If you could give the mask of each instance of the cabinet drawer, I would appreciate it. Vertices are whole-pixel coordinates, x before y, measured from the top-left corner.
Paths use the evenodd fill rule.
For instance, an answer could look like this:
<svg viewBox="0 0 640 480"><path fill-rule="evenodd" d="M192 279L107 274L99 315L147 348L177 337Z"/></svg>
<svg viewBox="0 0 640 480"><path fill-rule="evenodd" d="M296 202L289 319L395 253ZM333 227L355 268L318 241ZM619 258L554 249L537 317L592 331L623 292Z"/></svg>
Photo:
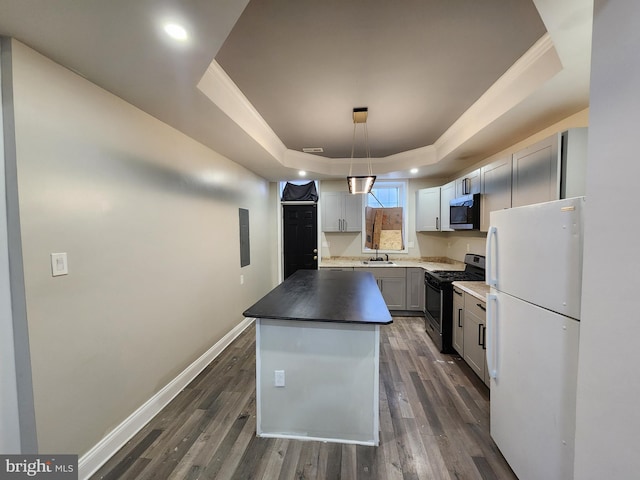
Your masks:
<svg viewBox="0 0 640 480"><path fill-rule="evenodd" d="M468 311L476 316L481 319L484 320L486 316L486 303L469 294L465 294L465 311Z"/></svg>
<svg viewBox="0 0 640 480"><path fill-rule="evenodd" d="M359 271L372 273L376 278L406 278L406 267L399 267L389 266L387 267L354 267L355 271Z"/></svg>

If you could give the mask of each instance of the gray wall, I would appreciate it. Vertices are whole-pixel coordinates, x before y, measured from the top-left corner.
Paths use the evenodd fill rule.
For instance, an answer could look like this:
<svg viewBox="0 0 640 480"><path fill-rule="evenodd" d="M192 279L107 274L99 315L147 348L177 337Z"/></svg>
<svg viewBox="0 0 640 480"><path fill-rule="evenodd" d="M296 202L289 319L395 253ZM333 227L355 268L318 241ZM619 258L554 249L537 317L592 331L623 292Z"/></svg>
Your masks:
<svg viewBox="0 0 640 480"><path fill-rule="evenodd" d="M220 339L242 320L242 312L273 287L274 210L268 210L270 184L243 168L13 40L13 68L18 179L27 310L38 440L40 452L84 453ZM240 269L238 211L239 207L250 209L251 265ZM52 277L49 257L51 252L68 252L69 272L68 276Z"/></svg>
<svg viewBox="0 0 640 480"><path fill-rule="evenodd" d="M584 264L577 409L575 471L575 479L624 479L637 478L640 471L640 456L638 452L640 424L638 366L640 362L640 327L638 301L638 238L640 234L636 181L640 176L640 162L638 158L638 127L640 123L640 106L638 90L640 83L640 31L636 25L640 14L640 3L635 0L595 1L594 19L587 185L587 204L585 226Z"/></svg>

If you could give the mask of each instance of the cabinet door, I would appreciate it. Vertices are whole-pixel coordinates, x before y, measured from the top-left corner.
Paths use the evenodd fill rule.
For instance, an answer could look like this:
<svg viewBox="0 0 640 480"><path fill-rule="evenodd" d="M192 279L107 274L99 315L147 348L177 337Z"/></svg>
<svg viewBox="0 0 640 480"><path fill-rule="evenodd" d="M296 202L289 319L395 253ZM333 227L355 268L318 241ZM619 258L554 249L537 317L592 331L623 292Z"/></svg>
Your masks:
<svg viewBox="0 0 640 480"><path fill-rule="evenodd" d="M464 356L464 295L462 291L455 287L453 287L453 310L452 314L453 328L453 346L460 356Z"/></svg>
<svg viewBox="0 0 640 480"><path fill-rule="evenodd" d="M512 206L515 207L550 201L559 199L560 187L560 165L558 151L558 134L553 136L513 154L512 177Z"/></svg>
<svg viewBox="0 0 640 480"><path fill-rule="evenodd" d="M363 208L362 201L364 196L355 194L344 193L343 196L344 207L342 231L349 232L361 232L362 228L362 212Z"/></svg>
<svg viewBox="0 0 640 480"><path fill-rule="evenodd" d="M423 311L425 301L424 270L421 268L407 268L407 273L406 277L407 285L406 289L407 293L406 306L406 310L417 311Z"/></svg>
<svg viewBox="0 0 640 480"><path fill-rule="evenodd" d="M406 267L359 267L354 269L355 271L372 273L376 280L388 309L393 310L406 310Z"/></svg>
<svg viewBox="0 0 640 480"><path fill-rule="evenodd" d="M455 182L451 182L441 187L441 231L454 231L450 227L450 201L454 199L456 191L455 188L456 187Z"/></svg>
<svg viewBox="0 0 640 480"><path fill-rule="evenodd" d="M465 195L479 193L481 192L481 181L480 168L469 173L463 177L455 180L455 198Z"/></svg>
<svg viewBox="0 0 640 480"><path fill-rule="evenodd" d="M406 278L394 277L380 277L379 282L380 289L388 309L393 310L406 310Z"/></svg>
<svg viewBox="0 0 640 480"><path fill-rule="evenodd" d="M482 193L484 194L481 201L481 231L487 231L490 224L490 212L511 207L512 164L511 156L506 156L486 165L481 168L482 186L483 184Z"/></svg>
<svg viewBox="0 0 640 480"><path fill-rule="evenodd" d="M464 347L464 359L480 378L484 380L484 373L486 361L485 343L486 335L484 307L484 303L469 294L465 293L464 330L463 349Z"/></svg>
<svg viewBox="0 0 640 480"><path fill-rule="evenodd" d="M322 231L327 232L337 232L341 231L343 216L342 214L343 210L343 192L323 192L321 197L322 213Z"/></svg>
<svg viewBox="0 0 640 480"><path fill-rule="evenodd" d="M421 189L416 192L416 231L440 231L440 187L435 187L433 188Z"/></svg>

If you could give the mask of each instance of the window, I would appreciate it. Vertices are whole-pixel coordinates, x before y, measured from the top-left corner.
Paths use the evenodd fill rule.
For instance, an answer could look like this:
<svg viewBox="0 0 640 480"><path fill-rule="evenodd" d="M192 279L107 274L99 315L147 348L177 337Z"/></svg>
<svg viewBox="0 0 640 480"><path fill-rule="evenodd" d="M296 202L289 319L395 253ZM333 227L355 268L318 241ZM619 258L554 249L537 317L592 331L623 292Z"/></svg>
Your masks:
<svg viewBox="0 0 640 480"><path fill-rule="evenodd" d="M365 224L366 220L364 212L365 207L382 208L392 208L401 207L403 210L403 219L402 234L404 250L391 250L387 253L407 253L408 250L406 246L407 242L406 232L408 231L407 208L407 191L408 193L407 181L393 181L377 180L372 189L372 194L366 195L366 200L363 204L362 245L362 249L363 253L370 253L376 251L365 247L366 233L365 235L366 228ZM378 252L385 252L383 249Z"/></svg>

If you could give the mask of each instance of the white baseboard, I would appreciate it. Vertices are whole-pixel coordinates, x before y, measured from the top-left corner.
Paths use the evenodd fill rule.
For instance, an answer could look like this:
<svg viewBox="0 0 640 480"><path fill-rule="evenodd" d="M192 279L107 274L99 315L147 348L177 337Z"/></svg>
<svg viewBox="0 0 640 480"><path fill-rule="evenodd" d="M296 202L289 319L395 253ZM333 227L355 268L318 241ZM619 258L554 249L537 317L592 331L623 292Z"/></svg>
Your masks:
<svg viewBox="0 0 640 480"><path fill-rule="evenodd" d="M101 467L108 460L190 383L212 361L236 338L253 322L254 318L246 318L168 384L141 406L90 450L79 459L78 468L79 479L87 479Z"/></svg>

